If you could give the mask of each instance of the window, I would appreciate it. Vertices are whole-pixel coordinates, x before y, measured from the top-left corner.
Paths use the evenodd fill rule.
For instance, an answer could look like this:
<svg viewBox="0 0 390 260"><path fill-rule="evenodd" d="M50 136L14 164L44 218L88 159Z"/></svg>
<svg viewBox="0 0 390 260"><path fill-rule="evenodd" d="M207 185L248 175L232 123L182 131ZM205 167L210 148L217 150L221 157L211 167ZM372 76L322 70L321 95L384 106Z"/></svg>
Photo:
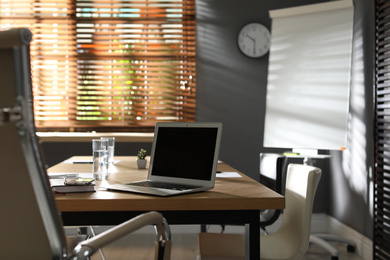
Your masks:
<svg viewBox="0 0 390 260"><path fill-rule="evenodd" d="M195 67L195 0L0 0L0 28L28 27L34 35L31 47L35 121L38 131L86 131L90 130L101 131L130 131L151 130L157 121L195 121L196 74Z"/></svg>

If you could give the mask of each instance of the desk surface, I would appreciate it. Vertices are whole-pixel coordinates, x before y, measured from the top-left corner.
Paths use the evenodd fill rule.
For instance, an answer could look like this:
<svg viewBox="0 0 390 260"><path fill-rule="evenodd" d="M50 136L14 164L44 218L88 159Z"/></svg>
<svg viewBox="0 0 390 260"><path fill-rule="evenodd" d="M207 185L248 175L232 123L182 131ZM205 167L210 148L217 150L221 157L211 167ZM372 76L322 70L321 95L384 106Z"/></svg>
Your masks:
<svg viewBox="0 0 390 260"><path fill-rule="evenodd" d="M256 181L241 173L224 163L218 163L218 171L227 172L237 172L243 177L237 178L217 178L214 189L198 193L188 194L170 197L159 197L132 193L101 190L99 188L101 181L96 182L96 192L90 193L76 193L61 195L63 194L56 195L56 199L58 207L61 212L65 212L112 211L142 211L155 210L160 211L223 210L248 210L271 209L281 209L285 207L284 197L274 192ZM111 168L112 172L109 177L109 182L116 183L146 179L147 175L147 169L139 170L136 165L136 157L124 157L118 156L114 158L119 161ZM86 173L92 171L92 164L76 164L63 162L48 169L48 172L57 173ZM77 156L70 159L73 160L92 159L88 156Z"/></svg>

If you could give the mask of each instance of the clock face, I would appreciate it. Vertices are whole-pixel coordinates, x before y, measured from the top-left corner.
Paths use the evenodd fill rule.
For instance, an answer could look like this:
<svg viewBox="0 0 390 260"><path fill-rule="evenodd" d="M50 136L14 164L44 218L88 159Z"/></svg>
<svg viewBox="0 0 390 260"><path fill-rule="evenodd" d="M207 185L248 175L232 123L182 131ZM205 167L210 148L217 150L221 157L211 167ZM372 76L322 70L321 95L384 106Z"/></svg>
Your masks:
<svg viewBox="0 0 390 260"><path fill-rule="evenodd" d="M266 27L261 24L257 23L249 23L242 28L239 33L238 38L238 46L242 53L249 57L255 58L260 57L267 53L269 49L270 45L270 32Z"/></svg>

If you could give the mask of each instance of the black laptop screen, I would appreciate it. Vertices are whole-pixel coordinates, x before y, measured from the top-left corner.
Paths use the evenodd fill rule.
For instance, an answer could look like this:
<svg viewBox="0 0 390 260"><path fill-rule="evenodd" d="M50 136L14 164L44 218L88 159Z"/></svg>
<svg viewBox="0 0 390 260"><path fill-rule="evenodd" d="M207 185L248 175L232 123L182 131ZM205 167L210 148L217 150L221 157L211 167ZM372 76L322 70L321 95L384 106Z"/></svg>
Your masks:
<svg viewBox="0 0 390 260"><path fill-rule="evenodd" d="M158 130L154 153L152 173L153 176L171 177L204 180L210 180L212 176L213 161L215 154L215 148L217 140L218 129L216 128L182 127L160 127Z"/></svg>

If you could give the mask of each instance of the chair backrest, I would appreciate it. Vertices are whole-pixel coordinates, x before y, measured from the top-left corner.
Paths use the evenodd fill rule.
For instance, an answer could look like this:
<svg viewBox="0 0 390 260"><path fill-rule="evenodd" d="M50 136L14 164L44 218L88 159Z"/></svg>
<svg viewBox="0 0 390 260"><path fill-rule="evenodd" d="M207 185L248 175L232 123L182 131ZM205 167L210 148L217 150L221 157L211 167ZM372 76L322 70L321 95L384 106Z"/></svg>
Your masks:
<svg viewBox="0 0 390 260"><path fill-rule="evenodd" d="M285 184L287 164L287 158L285 155L276 153L260 153L260 163L259 167L260 171L260 176L259 180L262 184L275 191L284 196L285 188ZM262 210L260 213L260 226L265 227L273 224L280 216L281 210L267 209L269 210Z"/></svg>
<svg viewBox="0 0 390 260"><path fill-rule="evenodd" d="M266 248L274 256L269 258L277 259L300 259L306 252L309 244L310 234L311 219L314 199L316 191L321 175L321 170L315 167L301 164L289 164L287 170L286 186L285 195L286 204L280 228L273 234L266 237L268 241L262 240L261 246ZM268 253L261 251L262 256Z"/></svg>
<svg viewBox="0 0 390 260"><path fill-rule="evenodd" d="M0 199L0 228L1 232L0 239L0 258L5 259L64 259L66 252L66 242L62 225L53 195L51 190L35 132L33 112L33 105L31 79L29 46L32 36L30 31L26 29L14 29L0 32L0 77L2 82L0 86L0 136L2 146L0 150L0 170L1 174L0 185L1 194Z"/></svg>

